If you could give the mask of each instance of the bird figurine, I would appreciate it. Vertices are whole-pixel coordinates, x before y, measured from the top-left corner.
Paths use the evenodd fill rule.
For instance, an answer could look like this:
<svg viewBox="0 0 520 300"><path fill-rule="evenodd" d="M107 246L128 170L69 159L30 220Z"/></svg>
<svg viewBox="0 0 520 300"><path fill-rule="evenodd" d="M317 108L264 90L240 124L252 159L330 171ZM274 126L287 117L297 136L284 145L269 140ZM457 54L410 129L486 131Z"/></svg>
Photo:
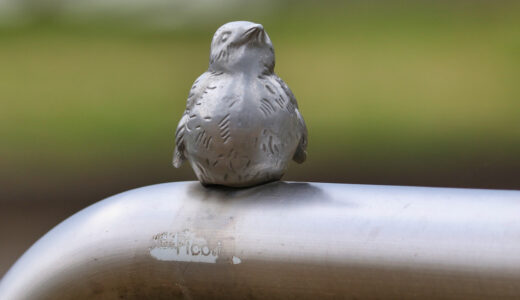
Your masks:
<svg viewBox="0 0 520 300"><path fill-rule="evenodd" d="M275 59L273 45L262 25L246 21L235 21L223 25L215 33L211 43L209 69L196 79L188 96L187 105L176 130L173 164L178 169L184 161L188 160L198 179L204 186L219 185L234 187L247 187L278 180L282 177L290 159L302 164L306 159L307 129L294 95L284 81L274 73Z"/></svg>

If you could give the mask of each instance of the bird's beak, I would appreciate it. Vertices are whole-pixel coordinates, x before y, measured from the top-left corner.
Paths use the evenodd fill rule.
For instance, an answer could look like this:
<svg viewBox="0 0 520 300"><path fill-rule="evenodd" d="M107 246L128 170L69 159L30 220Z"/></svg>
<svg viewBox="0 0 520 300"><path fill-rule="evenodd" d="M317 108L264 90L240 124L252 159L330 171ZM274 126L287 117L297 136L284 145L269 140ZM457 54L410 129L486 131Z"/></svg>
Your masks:
<svg viewBox="0 0 520 300"><path fill-rule="evenodd" d="M263 42L265 39L265 32L263 26L260 24L255 24L245 31L243 35L246 40L250 41L254 41Z"/></svg>

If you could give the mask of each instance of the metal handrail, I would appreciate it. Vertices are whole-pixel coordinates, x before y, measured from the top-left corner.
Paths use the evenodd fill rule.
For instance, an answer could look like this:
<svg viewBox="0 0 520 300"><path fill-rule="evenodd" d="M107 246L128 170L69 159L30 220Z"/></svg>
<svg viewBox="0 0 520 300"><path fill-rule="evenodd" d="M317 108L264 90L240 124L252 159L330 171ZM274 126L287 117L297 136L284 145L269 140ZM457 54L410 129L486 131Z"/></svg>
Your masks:
<svg viewBox="0 0 520 300"><path fill-rule="evenodd" d="M520 298L520 191L358 185L319 183L278 182L247 189L204 188L196 181L154 185L126 192L101 201L77 213L50 231L29 249L8 272L0 283L0 299L137 299L210 298L234 299L253 298L315 298L478 299Z"/></svg>

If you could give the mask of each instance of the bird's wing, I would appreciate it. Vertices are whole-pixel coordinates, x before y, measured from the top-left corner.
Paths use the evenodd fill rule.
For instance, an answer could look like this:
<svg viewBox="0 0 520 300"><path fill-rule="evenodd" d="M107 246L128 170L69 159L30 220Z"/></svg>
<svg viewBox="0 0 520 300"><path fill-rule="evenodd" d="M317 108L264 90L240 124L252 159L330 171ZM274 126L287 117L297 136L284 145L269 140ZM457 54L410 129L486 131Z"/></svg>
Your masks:
<svg viewBox="0 0 520 300"><path fill-rule="evenodd" d="M301 134L300 141L293 157L293 160L298 163L303 163L306 159L307 154L306 150L307 148L308 134L306 125L304 119L299 111L297 101L294 95L290 89L287 85L282 79L277 76L274 77L278 83L290 100L290 104L294 107L298 120L299 124L299 130Z"/></svg>
<svg viewBox="0 0 520 300"><path fill-rule="evenodd" d="M185 149L184 138L186 130L186 125L189 119L190 112L198 99L199 99L205 90L208 84L207 80L210 74L211 73L205 72L195 80L194 84L193 84L188 97L185 111L180 120L176 130L175 137L175 147L173 159L173 163L174 167L179 168L182 164L186 158L185 153Z"/></svg>
<svg viewBox="0 0 520 300"><path fill-rule="evenodd" d="M173 163L174 167L179 168L182 164L186 158L184 152L185 148L184 141L185 126L188 119L188 114L184 113L177 127L175 135L175 142L176 144L174 152Z"/></svg>
<svg viewBox="0 0 520 300"><path fill-rule="evenodd" d="M306 160L307 152L308 135L306 125L304 120L297 107L295 110L299 121L300 127L300 129L302 133L298 146L293 157L294 161L301 164L302 163Z"/></svg>

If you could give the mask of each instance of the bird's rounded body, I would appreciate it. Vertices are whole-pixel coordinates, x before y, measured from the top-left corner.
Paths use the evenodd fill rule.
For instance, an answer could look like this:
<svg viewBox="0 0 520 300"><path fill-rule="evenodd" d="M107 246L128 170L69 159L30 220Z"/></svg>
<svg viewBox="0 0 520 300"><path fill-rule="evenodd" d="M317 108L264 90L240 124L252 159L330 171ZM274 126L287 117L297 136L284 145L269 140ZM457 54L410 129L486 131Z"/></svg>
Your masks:
<svg viewBox="0 0 520 300"><path fill-rule="evenodd" d="M251 70L247 68L230 71L214 70L209 69L195 81L189 94L187 107L177 130L177 147L174 159L174 165L179 166L185 158L189 161L198 179L205 185L213 184L237 187L249 186L280 179L283 175L290 160L294 158L298 162L305 160L306 128L292 93L285 83L273 72Z"/></svg>

